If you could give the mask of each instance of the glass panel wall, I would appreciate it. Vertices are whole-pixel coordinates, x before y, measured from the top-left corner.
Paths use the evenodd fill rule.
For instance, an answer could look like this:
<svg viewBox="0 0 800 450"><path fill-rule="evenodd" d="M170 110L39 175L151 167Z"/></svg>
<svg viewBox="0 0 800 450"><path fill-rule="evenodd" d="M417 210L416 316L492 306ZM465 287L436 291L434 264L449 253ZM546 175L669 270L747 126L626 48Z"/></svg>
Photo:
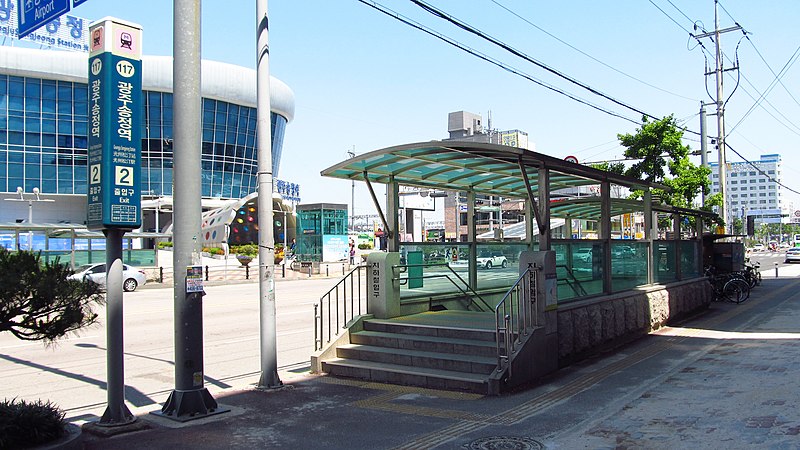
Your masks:
<svg viewBox="0 0 800 450"><path fill-rule="evenodd" d="M600 241L584 240L569 240L567 241L553 241L552 247L555 252L556 262L556 270L558 281L558 298L559 302L572 300L588 296L603 294L603 269L602 265L603 249Z"/></svg>
<svg viewBox="0 0 800 450"><path fill-rule="evenodd" d="M654 283L667 283L677 281L677 274L675 268L675 253L677 245L675 241L658 240L660 241L654 241L653 268L654 266Z"/></svg>
<svg viewBox="0 0 800 450"><path fill-rule="evenodd" d="M613 240L611 243L611 263L612 291L616 292L631 289L637 286L647 284L647 264L648 246L646 242L640 242L624 240L624 241Z"/></svg>
<svg viewBox="0 0 800 450"><path fill-rule="evenodd" d="M504 243L499 242L495 243L478 244L477 249L476 264L478 273L477 280L478 289L496 289L501 288L508 289L514 284L519 276L519 265L520 253L528 250L529 246L525 243Z"/></svg>
<svg viewBox="0 0 800 450"><path fill-rule="evenodd" d="M700 243L695 240L690 241L686 240L679 242L681 263L681 279L687 279L702 276L702 248Z"/></svg>

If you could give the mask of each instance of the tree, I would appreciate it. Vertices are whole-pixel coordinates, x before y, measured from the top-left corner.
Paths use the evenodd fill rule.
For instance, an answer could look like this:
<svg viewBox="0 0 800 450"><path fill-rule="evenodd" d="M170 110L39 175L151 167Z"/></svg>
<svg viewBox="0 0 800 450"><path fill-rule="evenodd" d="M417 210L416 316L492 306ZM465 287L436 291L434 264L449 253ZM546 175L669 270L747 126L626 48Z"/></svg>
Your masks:
<svg viewBox="0 0 800 450"><path fill-rule="evenodd" d="M69 333L95 323L98 315L92 311L92 306L103 304L103 299L96 283L68 279L74 272L67 266L60 263L57 259L53 262L43 262L39 253L26 251L10 252L0 246L0 332L8 331L18 338L25 340L42 340L51 342Z"/></svg>
<svg viewBox="0 0 800 450"><path fill-rule="evenodd" d="M635 134L618 134L621 145L627 148L624 153L626 158L638 161L626 169L624 174L631 177L665 185L671 190L652 189L653 196L661 198L664 203L675 206L688 208L693 206L695 198L701 193L706 195L710 193L710 168L694 165L689 159L690 147L682 145L683 130L679 128L673 116L671 115L662 119L651 122L645 116L641 127L637 129ZM711 205L718 200L709 197L701 209L710 210ZM632 198L642 198L643 191L633 191Z"/></svg>

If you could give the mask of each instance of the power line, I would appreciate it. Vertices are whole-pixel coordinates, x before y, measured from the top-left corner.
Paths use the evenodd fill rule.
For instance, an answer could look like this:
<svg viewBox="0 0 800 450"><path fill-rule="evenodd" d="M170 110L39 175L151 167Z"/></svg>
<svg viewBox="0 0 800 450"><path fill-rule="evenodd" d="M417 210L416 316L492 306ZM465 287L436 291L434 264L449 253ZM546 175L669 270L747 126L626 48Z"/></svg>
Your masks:
<svg viewBox="0 0 800 450"><path fill-rule="evenodd" d="M800 55L800 47L799 47L783 67L776 77L767 88L736 124L730 129L732 131L741 124L766 97L779 82L782 76L786 74L788 70L797 60L798 55Z"/></svg>
<svg viewBox="0 0 800 450"><path fill-rule="evenodd" d="M658 118L612 97L573 78L537 60L493 37L488 35L473 27L438 9L420 0L409 0L427 12L448 22L466 31L492 43L517 56L559 77L584 89L609 101L646 117L658 120Z"/></svg>
<svg viewBox="0 0 800 450"><path fill-rule="evenodd" d="M622 71L606 63L583 51L544 29L502 4L496 0L489 0L493 3L531 26L564 45L570 48L592 60L628 78L647 86L660 91L683 99L696 101L696 99L676 93L670 91L649 83L636 77Z"/></svg>
<svg viewBox="0 0 800 450"><path fill-rule="evenodd" d="M761 174L771 181L793 193L800 194L800 191L795 190L778 181L765 172L759 167L754 163L742 156L742 155L726 142L725 141L725 146L741 158L744 162L752 167Z"/></svg>
<svg viewBox="0 0 800 450"><path fill-rule="evenodd" d="M374 1L366 0L358 0L359 2L403 23L438 39L461 50L502 69L526 79L540 86L565 96L572 100L585 105L609 115L622 119L635 124L641 123L612 111L599 106L554 86L537 79L498 60L469 47L455 40L435 31L396 12Z"/></svg>

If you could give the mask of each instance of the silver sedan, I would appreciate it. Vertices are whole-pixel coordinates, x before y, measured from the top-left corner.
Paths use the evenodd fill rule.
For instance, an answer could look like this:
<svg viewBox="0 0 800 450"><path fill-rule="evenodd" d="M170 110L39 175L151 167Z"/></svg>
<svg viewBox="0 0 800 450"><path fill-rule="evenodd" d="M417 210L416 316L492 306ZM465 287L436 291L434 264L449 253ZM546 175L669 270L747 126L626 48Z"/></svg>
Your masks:
<svg viewBox="0 0 800 450"><path fill-rule="evenodd" d="M786 251L785 256L785 263L795 262L796 261L800 261L800 247L794 247L796 248L791 248Z"/></svg>
<svg viewBox="0 0 800 450"><path fill-rule="evenodd" d="M80 280L90 280L105 288L106 283L106 267L105 263L100 263L96 264L89 264L83 265L77 268L74 275L70 276L71 279ZM146 276L144 271L133 266L123 265L123 289L126 291L133 291L139 286L146 284Z"/></svg>

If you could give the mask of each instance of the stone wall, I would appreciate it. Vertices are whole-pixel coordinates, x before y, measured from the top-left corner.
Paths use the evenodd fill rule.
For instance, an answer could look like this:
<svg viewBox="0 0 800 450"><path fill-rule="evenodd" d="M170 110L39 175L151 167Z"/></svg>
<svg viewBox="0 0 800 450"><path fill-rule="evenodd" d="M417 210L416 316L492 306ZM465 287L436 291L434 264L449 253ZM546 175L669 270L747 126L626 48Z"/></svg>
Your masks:
<svg viewBox="0 0 800 450"><path fill-rule="evenodd" d="M645 288L581 302L559 305L557 313L559 365L566 365L587 355L629 342L663 326L670 321L708 307L713 295L710 284L703 278L664 286Z"/></svg>

